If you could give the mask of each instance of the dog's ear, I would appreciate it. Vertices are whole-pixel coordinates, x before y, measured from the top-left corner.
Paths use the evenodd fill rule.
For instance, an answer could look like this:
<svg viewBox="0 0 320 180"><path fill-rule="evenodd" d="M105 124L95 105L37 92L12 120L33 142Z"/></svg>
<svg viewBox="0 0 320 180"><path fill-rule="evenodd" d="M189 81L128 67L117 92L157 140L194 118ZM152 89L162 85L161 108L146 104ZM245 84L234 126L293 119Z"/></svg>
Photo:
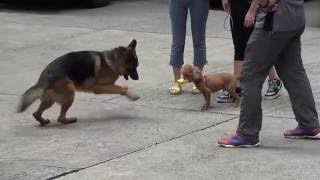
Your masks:
<svg viewBox="0 0 320 180"><path fill-rule="evenodd" d="M195 70L197 69L193 70L193 80L194 82L198 82L202 80L202 74L200 70Z"/></svg>
<svg viewBox="0 0 320 180"><path fill-rule="evenodd" d="M137 41L134 39L133 39L128 46L129 48L134 49L135 49L137 45Z"/></svg>

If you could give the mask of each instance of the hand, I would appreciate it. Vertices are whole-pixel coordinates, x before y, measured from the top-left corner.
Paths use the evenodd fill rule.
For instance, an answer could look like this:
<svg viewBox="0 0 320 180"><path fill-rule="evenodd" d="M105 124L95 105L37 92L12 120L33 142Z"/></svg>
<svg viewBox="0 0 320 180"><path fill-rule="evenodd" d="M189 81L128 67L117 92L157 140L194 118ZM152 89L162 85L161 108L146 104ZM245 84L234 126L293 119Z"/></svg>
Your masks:
<svg viewBox="0 0 320 180"><path fill-rule="evenodd" d="M269 0L269 2L268 7L270 12L276 11L278 7L278 0Z"/></svg>
<svg viewBox="0 0 320 180"><path fill-rule="evenodd" d="M229 0L222 0L222 4L223 8L226 12L230 12L230 7Z"/></svg>
<svg viewBox="0 0 320 180"><path fill-rule="evenodd" d="M248 28L254 26L256 14L255 12L249 10L246 15L245 17L244 26L244 27Z"/></svg>

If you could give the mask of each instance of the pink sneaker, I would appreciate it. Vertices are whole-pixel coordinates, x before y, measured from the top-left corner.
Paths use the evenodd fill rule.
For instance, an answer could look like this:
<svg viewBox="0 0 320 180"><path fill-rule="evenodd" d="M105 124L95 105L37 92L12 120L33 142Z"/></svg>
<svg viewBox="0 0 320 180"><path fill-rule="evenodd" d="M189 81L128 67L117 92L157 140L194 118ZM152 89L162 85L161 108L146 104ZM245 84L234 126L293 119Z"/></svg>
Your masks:
<svg viewBox="0 0 320 180"><path fill-rule="evenodd" d="M312 129L304 128L297 127L297 128L291 130L287 130L284 132L284 136L285 138L302 139L320 139L320 128L316 128Z"/></svg>
<svg viewBox="0 0 320 180"><path fill-rule="evenodd" d="M250 141L243 138L236 134L231 136L227 138L222 138L218 140L218 145L222 147L232 148L237 147L254 147L259 146L260 143L259 140Z"/></svg>

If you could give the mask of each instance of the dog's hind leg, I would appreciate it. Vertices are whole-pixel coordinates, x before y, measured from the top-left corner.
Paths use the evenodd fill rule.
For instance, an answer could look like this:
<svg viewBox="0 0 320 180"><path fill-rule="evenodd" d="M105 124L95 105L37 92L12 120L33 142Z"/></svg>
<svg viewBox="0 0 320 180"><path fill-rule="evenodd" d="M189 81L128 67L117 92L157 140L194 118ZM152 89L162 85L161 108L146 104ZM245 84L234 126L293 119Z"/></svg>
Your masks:
<svg viewBox="0 0 320 180"><path fill-rule="evenodd" d="M45 92L41 97L41 102L36 112L33 113L34 118L42 125L45 125L50 123L50 120L47 119L43 119L42 116L43 112L49 108L54 104L54 102Z"/></svg>
<svg viewBox="0 0 320 180"><path fill-rule="evenodd" d="M61 105L61 110L58 120L58 122L65 124L67 124L77 122L77 118L73 117L69 118L66 118L66 114L68 110L71 106L73 103L73 99L71 100L70 98L70 100L62 104Z"/></svg>
<svg viewBox="0 0 320 180"><path fill-rule="evenodd" d="M55 93L54 100L60 104L61 105L61 109L60 114L58 118L58 122L65 124L73 123L77 121L77 118L73 117L71 118L67 118L66 116L67 112L73 103L74 99L75 91L75 87L72 81L68 80L62 80L55 85Z"/></svg>

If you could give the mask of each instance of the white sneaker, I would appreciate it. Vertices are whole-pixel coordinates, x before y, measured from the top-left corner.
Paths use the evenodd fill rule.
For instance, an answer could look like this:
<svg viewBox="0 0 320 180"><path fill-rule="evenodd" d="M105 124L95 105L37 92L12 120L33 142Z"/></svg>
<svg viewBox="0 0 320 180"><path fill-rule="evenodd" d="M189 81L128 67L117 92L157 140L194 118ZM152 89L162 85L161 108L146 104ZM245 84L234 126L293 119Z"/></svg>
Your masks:
<svg viewBox="0 0 320 180"><path fill-rule="evenodd" d="M281 80L277 79L278 80L268 80L268 88L266 94L264 95L264 99L268 100L272 100L278 98L280 95L281 89L282 91L283 84Z"/></svg>

